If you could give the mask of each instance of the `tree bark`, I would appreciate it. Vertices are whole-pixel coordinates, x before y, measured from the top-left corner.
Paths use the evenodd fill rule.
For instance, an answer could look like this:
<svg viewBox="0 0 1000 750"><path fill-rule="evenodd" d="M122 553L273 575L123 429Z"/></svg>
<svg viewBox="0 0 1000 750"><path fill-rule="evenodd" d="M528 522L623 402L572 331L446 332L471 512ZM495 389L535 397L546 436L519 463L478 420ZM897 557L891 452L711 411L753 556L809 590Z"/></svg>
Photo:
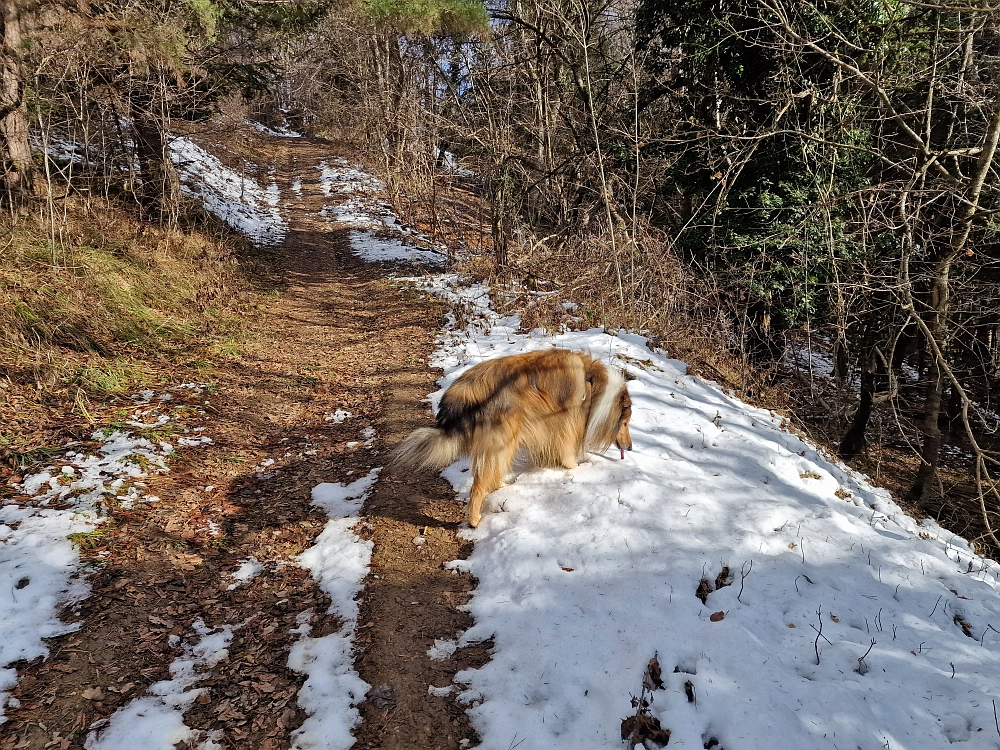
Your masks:
<svg viewBox="0 0 1000 750"><path fill-rule="evenodd" d="M845 460L853 458L863 451L867 444L866 433L873 409L876 384L876 377L877 361L874 349L869 349L861 369L860 401L850 426L841 441L839 448L839 456Z"/></svg>
<svg viewBox="0 0 1000 750"><path fill-rule="evenodd" d="M162 220L170 218L177 204L177 181L169 155L162 123L155 113L155 101L152 93L153 85L147 82L131 95L130 100L135 137L136 158L139 167L140 183L136 194L143 212Z"/></svg>
<svg viewBox="0 0 1000 750"><path fill-rule="evenodd" d="M2 165L3 194L0 199L10 205L21 205L29 201L33 193L34 169L30 152L27 110L24 99L23 67L21 60L22 43L20 7L17 0L2 0L2 54L0 58L0 161Z"/></svg>

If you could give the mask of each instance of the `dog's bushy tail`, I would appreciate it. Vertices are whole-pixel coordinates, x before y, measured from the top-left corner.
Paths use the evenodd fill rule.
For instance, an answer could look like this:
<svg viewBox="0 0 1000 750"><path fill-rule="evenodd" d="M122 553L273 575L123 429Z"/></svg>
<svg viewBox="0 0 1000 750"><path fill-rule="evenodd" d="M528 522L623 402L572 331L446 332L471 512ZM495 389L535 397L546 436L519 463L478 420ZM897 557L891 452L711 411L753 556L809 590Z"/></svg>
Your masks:
<svg viewBox="0 0 1000 750"><path fill-rule="evenodd" d="M455 461L460 454L462 441L458 434L449 434L438 428L424 427L415 430L407 436L393 454L393 462L417 467L441 469Z"/></svg>

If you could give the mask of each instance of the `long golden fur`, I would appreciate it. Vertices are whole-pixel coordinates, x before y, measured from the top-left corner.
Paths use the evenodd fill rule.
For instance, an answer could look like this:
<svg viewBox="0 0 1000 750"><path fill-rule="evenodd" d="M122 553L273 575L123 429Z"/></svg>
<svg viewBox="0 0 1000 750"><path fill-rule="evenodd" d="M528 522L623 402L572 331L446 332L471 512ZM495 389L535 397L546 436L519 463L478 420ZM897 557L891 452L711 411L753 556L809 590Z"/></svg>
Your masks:
<svg viewBox="0 0 1000 750"><path fill-rule="evenodd" d="M473 528L480 523L483 496L501 487L517 451L523 448L537 466L575 468L588 451L603 452L613 443L622 451L633 449L628 426L631 415L631 402L623 374L582 352L552 349L492 359L478 364L460 376L444 393L437 416L437 427L415 429L396 450L395 460L404 464L440 469L464 455L472 459L473 482L468 508L468 521Z"/></svg>

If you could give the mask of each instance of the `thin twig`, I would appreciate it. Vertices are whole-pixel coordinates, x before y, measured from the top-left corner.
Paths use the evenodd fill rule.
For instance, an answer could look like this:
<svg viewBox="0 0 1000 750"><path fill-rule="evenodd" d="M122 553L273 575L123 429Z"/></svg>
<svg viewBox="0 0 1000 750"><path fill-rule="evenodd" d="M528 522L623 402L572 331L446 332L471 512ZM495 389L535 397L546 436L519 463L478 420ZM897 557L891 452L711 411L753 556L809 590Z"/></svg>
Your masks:
<svg viewBox="0 0 1000 750"><path fill-rule="evenodd" d="M816 664L820 665L820 653L818 647L819 640L822 635L822 631L823 623L821 613L821 605L817 610L817 614L819 626L816 630L817 634L814 644L814 648L816 657Z"/></svg>
<svg viewBox="0 0 1000 750"><path fill-rule="evenodd" d="M861 675L864 675L869 669L864 660L872 650L876 644L876 639L871 639L871 644L869 648L862 657L858 659L859 666L856 672Z"/></svg>

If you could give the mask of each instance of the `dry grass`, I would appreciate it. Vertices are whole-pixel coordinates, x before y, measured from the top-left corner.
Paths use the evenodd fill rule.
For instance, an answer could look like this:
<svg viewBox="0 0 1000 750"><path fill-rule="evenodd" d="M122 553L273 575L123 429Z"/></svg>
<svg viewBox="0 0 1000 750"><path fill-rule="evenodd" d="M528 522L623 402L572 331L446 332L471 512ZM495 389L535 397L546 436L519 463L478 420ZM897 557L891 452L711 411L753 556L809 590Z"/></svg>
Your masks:
<svg viewBox="0 0 1000 750"><path fill-rule="evenodd" d="M12 455L28 453L49 441L61 426L72 431L72 421L85 421L89 399L101 399L163 377L170 368L195 365L215 346L224 346L237 335L240 306L246 304L250 287L242 265L252 258L251 249L202 216L200 225L168 230L144 224L114 205L70 196L55 225L38 216L22 216L5 224L4 250L0 256L0 405L6 417L0 431L0 462L13 463Z"/></svg>

